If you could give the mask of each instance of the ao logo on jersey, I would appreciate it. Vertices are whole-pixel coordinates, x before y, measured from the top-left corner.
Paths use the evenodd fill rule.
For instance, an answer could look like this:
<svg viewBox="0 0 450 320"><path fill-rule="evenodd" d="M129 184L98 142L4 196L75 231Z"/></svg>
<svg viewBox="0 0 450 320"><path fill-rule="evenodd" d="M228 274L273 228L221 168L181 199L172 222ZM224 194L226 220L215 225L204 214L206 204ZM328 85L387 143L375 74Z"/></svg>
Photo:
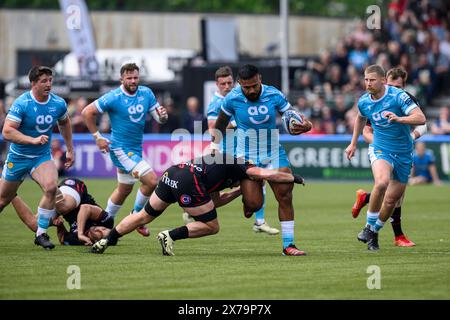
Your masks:
<svg viewBox="0 0 450 320"><path fill-rule="evenodd" d="M376 125L384 127L389 126L390 123L389 122L382 124L381 121L383 119L388 120L388 119L385 115L386 110L382 112L377 112L372 114L372 118Z"/></svg>
<svg viewBox="0 0 450 320"><path fill-rule="evenodd" d="M129 117L131 121L135 123L140 122L144 115L144 112L143 114L144 109L143 105L139 104L135 106L131 106L128 108L128 112L130 115ZM135 119L136 114L141 114L136 118Z"/></svg>
<svg viewBox="0 0 450 320"><path fill-rule="evenodd" d="M36 119L36 130L40 133L44 133L48 131L49 129L53 127L53 117L50 115L45 115L47 116L42 115L38 115ZM43 125L48 126L44 129L41 129L40 126L41 126Z"/></svg>
<svg viewBox="0 0 450 320"><path fill-rule="evenodd" d="M268 107L264 105L260 105L262 106L252 106L248 108L248 113L250 116L249 118L252 123L258 125L266 122L270 119L270 115L266 115L264 119L259 121L252 117L254 116L267 114L268 112Z"/></svg>

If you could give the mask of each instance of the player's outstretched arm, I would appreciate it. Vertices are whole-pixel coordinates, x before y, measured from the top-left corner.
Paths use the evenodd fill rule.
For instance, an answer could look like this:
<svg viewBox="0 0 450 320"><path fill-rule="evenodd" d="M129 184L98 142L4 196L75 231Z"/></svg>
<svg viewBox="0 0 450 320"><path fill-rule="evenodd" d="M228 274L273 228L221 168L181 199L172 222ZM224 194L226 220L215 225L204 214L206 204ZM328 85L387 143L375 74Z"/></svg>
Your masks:
<svg viewBox="0 0 450 320"><path fill-rule="evenodd" d="M213 201L216 208L223 206L227 204L235 199L241 195L241 192L240 187L238 187L226 192L217 192L211 193L211 197Z"/></svg>
<svg viewBox="0 0 450 320"><path fill-rule="evenodd" d="M276 182L281 183L292 183L296 180L292 174L278 171L274 170L261 168L257 167L252 167L247 169L246 173L251 179L256 180L264 180Z"/></svg>
<svg viewBox="0 0 450 320"><path fill-rule="evenodd" d="M17 214L22 221L31 231L36 232L37 230L37 218L27 204L18 196L16 196L11 202Z"/></svg>
<svg viewBox="0 0 450 320"><path fill-rule="evenodd" d="M6 119L4 125L2 132L3 138L8 141L19 144L42 145L48 143L48 135L41 135L35 138L25 135L18 130L21 123Z"/></svg>

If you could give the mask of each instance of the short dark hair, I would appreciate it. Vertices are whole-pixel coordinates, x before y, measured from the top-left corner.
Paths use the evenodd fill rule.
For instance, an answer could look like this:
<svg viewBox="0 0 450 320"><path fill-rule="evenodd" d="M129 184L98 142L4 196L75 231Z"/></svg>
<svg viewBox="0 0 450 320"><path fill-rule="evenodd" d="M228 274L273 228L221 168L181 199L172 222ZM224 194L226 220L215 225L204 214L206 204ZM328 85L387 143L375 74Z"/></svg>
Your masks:
<svg viewBox="0 0 450 320"><path fill-rule="evenodd" d="M253 65L249 64L246 64L239 69L238 73L239 79L246 80L250 79L259 74L259 71L257 67Z"/></svg>
<svg viewBox="0 0 450 320"><path fill-rule="evenodd" d="M365 71L366 74L371 73L378 73L376 74L382 77L385 77L385 70L379 65L378 65L374 64L376 65L371 65L366 68Z"/></svg>
<svg viewBox="0 0 450 320"><path fill-rule="evenodd" d="M131 71L137 70L139 73L139 68L136 63L127 63L123 65L120 70L120 74L121 76L125 73Z"/></svg>
<svg viewBox="0 0 450 320"><path fill-rule="evenodd" d="M396 68L391 68L387 73L386 78L392 77L392 80L396 80L400 77L403 81L404 86L405 85L408 75L407 71L402 67L394 67Z"/></svg>
<svg viewBox="0 0 450 320"><path fill-rule="evenodd" d="M215 73L215 79L217 82L218 78L224 77L233 76L232 69L228 66L222 66L224 67L220 67Z"/></svg>
<svg viewBox="0 0 450 320"><path fill-rule="evenodd" d="M45 75L52 76L53 74L53 72L51 68L44 66L35 66L31 68L28 74L28 76L30 83L33 82L38 81L41 76L45 74Z"/></svg>

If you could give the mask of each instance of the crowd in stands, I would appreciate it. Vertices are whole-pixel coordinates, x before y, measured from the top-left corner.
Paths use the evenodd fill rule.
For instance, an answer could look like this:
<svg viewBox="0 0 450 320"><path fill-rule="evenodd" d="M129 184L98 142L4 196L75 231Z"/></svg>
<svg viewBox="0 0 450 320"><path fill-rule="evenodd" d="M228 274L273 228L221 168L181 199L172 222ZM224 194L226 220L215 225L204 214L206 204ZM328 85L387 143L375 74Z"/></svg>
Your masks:
<svg viewBox="0 0 450 320"><path fill-rule="evenodd" d="M389 3L387 16L383 19L381 29L368 30L365 21L360 21L343 39L339 39L335 45L322 51L316 59L309 60L304 68L299 68L295 72L289 97L291 104L313 122L313 130L307 134L348 134L352 132L354 120L357 113L356 102L358 98L364 91L363 69L370 64L381 64L386 71L393 67L402 66L409 74L406 90L418 98L425 113L435 97L444 94L450 95L448 88L450 81L450 2L443 0L421 0L417 1L403 0L396 0ZM157 97L160 103L166 107L169 114L169 122L160 126L148 113L145 133L170 133L179 128L194 132L194 121L201 121L204 132L208 126L198 98L192 96L183 101L175 101L170 97ZM81 114L82 109L91 102L84 97L68 100L68 111L71 118L74 133L88 133ZM441 106L440 114L437 120L429 118L429 133L438 134L450 134L449 106ZM5 113L13 99L5 101L0 100L0 130L4 121ZM99 120L98 124L101 132L110 132L110 125L108 117L105 113Z"/></svg>
<svg viewBox="0 0 450 320"><path fill-rule="evenodd" d="M389 3L387 16L380 29L368 30L365 21L360 21L356 27L333 47L323 51L317 59L309 61L305 68L301 68L296 71L292 90L296 96L296 105L298 109L311 117L315 126L314 133L351 133L355 114L355 103L364 90L364 82L362 74L365 67L372 64L379 64L386 70L401 65L409 74L406 90L418 98L424 111L433 103L433 98L441 94L450 94L448 87L450 80L450 3L446 1L432 1L422 0L418 1L396 0Z"/></svg>

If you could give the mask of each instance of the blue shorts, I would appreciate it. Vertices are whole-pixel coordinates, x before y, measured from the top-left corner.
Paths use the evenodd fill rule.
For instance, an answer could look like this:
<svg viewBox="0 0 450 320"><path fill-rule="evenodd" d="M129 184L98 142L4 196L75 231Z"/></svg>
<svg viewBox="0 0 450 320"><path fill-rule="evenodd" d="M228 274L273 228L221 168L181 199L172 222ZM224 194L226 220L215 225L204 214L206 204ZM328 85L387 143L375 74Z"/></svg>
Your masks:
<svg viewBox="0 0 450 320"><path fill-rule="evenodd" d="M133 169L142 159L142 152L137 152L134 150L125 150L122 148L110 148L110 157L114 165L121 170L129 174Z"/></svg>
<svg viewBox="0 0 450 320"><path fill-rule="evenodd" d="M370 145L368 151L369 159L372 165L377 159L382 159L388 162L392 166L393 170L393 179L397 180L401 183L407 184L410 175L413 162L413 153L398 153L386 152L376 146Z"/></svg>
<svg viewBox="0 0 450 320"><path fill-rule="evenodd" d="M288 159L287 155L283 147L281 146L280 146L277 152L272 153L270 156L267 156L263 158L257 159L253 159L250 157L245 157L246 160L250 160L251 161L257 166L262 168L271 169L276 169L286 167L290 168L290 163Z"/></svg>
<svg viewBox="0 0 450 320"><path fill-rule="evenodd" d="M51 154L47 154L43 155L33 158L27 158L23 156L15 154L16 153L9 152L4 165L2 174L2 178L8 181L23 181L27 174L32 174L35 169L39 167L43 163L47 161L52 160Z"/></svg>

